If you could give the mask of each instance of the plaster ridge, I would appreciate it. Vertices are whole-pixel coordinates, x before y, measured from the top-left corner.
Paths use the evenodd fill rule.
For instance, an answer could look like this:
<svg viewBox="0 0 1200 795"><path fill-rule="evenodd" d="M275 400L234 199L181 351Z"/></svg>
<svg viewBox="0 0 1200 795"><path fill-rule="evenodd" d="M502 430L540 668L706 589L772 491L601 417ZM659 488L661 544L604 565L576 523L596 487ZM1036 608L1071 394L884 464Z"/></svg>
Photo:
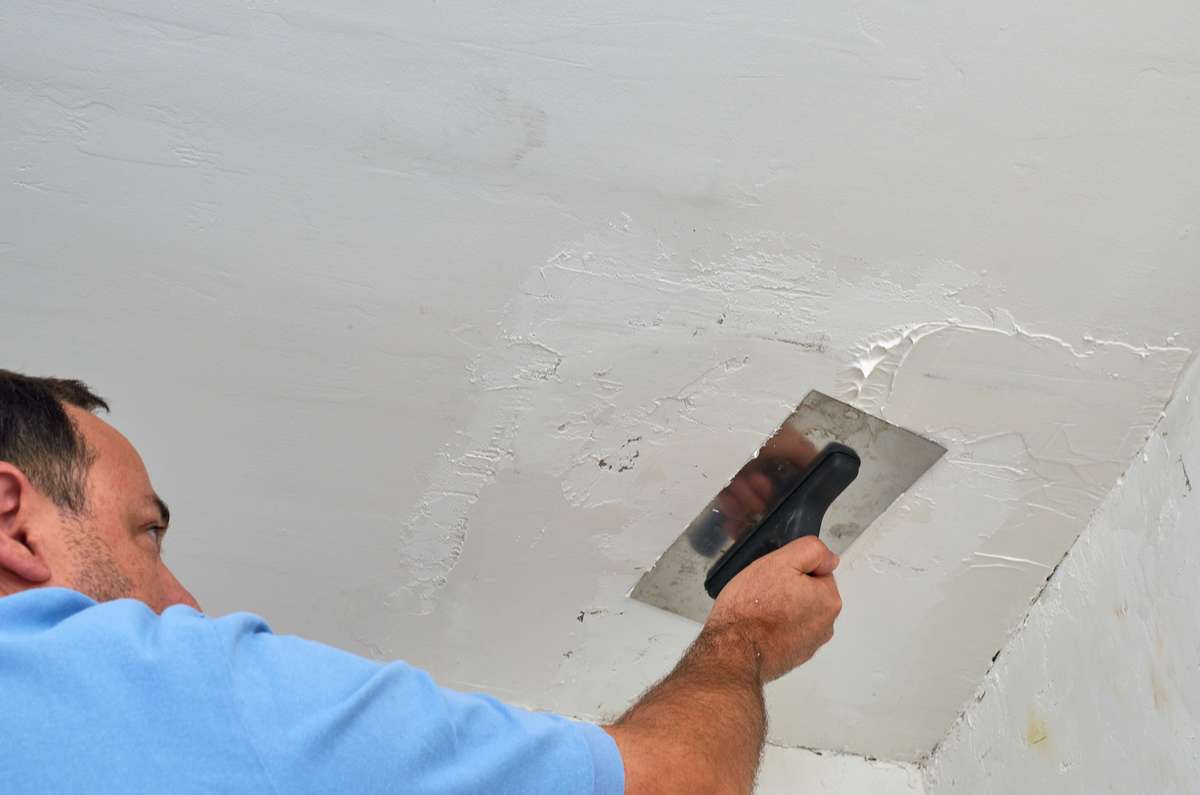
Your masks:
<svg viewBox="0 0 1200 795"><path fill-rule="evenodd" d="M877 408L882 414L893 393L896 375L903 367L912 351L926 338L933 334L952 329L981 333L1002 334L1006 336L1048 342L1060 347L1076 359L1085 360L1092 358L1099 348L1111 347L1127 351L1145 359L1155 354L1166 353L1192 354L1194 350L1180 346L1136 346L1120 340L1109 340L1086 335L1082 339L1090 349L1086 350L1057 335L1029 330L1020 323L1012 312L1002 307L988 313L993 319L992 326L964 322L955 317L934 321L926 321L902 325L881 332L856 346L859 355L848 365L854 373L849 390L852 402L861 400L868 382L877 371L891 372L883 386L884 394L879 398ZM898 357L894 365L886 366L887 359L898 351ZM979 307L969 307L980 311Z"/></svg>
<svg viewBox="0 0 1200 795"><path fill-rule="evenodd" d="M1021 563L1035 566L1051 570L1052 566L1028 558L991 553L979 552L974 552L973 556L1017 563Z"/></svg>
<svg viewBox="0 0 1200 795"><path fill-rule="evenodd" d="M1034 452L1026 435L1022 432L1013 430L996 434L990 438L1014 437L1018 440L1026 457L1032 464L1025 474L1033 474L1045 480L1047 485L1052 484L1058 485L1064 482L1038 470L1039 466L1048 464L1062 466L1069 470L1074 476L1078 483L1084 487L1095 484L1081 471L1081 467L1096 464L1120 464L1116 458L1105 461L1099 460L1086 460L1082 463Z"/></svg>

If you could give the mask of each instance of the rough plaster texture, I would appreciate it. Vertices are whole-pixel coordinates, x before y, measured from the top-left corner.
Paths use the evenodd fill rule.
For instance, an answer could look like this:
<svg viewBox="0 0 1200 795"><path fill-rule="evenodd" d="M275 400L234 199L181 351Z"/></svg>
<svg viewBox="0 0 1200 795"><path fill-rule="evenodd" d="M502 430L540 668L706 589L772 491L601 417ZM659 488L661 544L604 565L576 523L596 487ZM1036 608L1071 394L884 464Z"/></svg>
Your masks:
<svg viewBox="0 0 1200 795"><path fill-rule="evenodd" d="M1194 568L1200 557L1200 495L1194 494L1193 473L1200 471L1200 367L1193 368L1145 449L1112 492L1061 566L1011 642L1006 645L972 704L928 763L930 795L1030 792L1079 793L1120 792L1195 793L1200 774L1200 633L1196 628L1196 606L1200 601L1200 581Z"/></svg>
<svg viewBox="0 0 1200 795"><path fill-rule="evenodd" d="M179 518L168 557L212 613L249 607L281 629L426 666L444 683L580 716L611 716L672 664L697 627L625 599L633 582L809 388L836 394L945 443L950 455L847 555L840 576L846 603L837 638L809 666L771 688L772 742L912 761L927 755L975 692L995 653L1150 430L1196 340L1199 174L1186 168L1199 135L1196 6L1177 0L1130 12L1081 3L956 4L717 2L546 7L530 2L396 7L385 3L74 2L10 2L0 14L0 323L9 367L87 377L110 398ZM845 757L796 755L798 769L845 766Z"/></svg>

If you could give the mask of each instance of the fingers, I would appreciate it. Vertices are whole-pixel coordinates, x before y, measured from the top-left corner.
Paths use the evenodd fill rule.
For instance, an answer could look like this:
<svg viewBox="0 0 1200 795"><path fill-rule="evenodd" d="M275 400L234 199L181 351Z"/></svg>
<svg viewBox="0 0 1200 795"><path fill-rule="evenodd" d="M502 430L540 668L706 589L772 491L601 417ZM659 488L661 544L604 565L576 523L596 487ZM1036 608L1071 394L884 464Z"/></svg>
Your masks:
<svg viewBox="0 0 1200 795"><path fill-rule="evenodd" d="M824 577L819 581L824 590L826 606L834 620L839 615L843 606L841 595L834 578L830 577Z"/></svg>
<svg viewBox="0 0 1200 795"><path fill-rule="evenodd" d="M784 546L776 553L784 558L787 563L802 573L814 576L825 576L831 574L837 567L840 560L828 547L815 536L807 536L796 540Z"/></svg>
<svg viewBox="0 0 1200 795"><path fill-rule="evenodd" d="M809 572L811 576L827 576L832 574L837 568L840 563L840 557L830 551L828 555L816 568Z"/></svg>

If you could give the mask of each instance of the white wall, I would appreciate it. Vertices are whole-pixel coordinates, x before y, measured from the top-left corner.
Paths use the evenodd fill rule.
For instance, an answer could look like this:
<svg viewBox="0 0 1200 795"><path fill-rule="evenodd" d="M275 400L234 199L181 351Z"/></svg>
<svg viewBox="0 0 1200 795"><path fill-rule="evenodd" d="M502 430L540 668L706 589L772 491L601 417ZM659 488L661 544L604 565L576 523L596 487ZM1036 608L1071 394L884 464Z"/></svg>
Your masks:
<svg viewBox="0 0 1200 795"><path fill-rule="evenodd" d="M1142 456L1136 460L1052 578L1044 594L989 673L978 696L935 753L928 767L930 795L1006 793L1195 793L1200 781L1200 494L1200 382L1200 368L1193 365Z"/></svg>

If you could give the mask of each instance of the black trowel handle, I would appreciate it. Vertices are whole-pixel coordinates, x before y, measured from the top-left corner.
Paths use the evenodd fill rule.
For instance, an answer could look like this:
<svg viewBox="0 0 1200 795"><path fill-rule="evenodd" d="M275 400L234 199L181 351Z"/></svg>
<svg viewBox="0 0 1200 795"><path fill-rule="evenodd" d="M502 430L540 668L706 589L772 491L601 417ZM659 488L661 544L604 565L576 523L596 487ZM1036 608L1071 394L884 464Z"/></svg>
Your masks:
<svg viewBox="0 0 1200 795"><path fill-rule="evenodd" d="M828 445L811 465L808 473L763 521L722 556L711 568L705 582L705 590L713 599L743 569L758 559L803 536L818 535L827 509L857 477L861 462L859 456L850 448L836 443Z"/></svg>

